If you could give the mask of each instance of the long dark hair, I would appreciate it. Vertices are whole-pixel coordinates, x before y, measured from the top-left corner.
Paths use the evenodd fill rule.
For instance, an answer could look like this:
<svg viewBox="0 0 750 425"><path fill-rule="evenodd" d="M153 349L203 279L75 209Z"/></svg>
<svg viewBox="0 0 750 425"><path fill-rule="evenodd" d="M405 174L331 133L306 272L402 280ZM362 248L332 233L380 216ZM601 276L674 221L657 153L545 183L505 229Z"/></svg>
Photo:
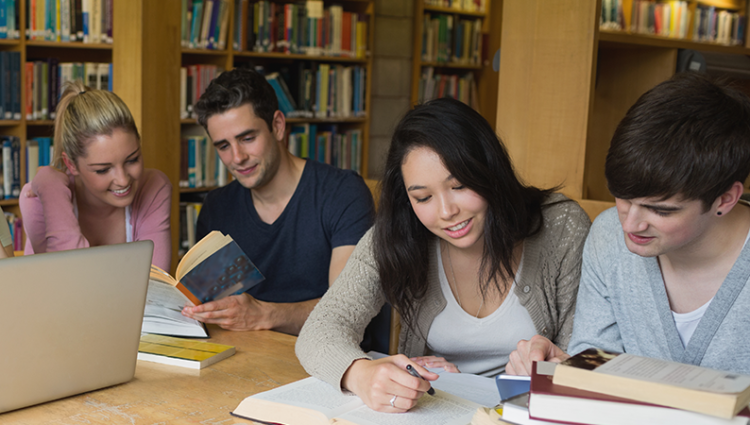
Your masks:
<svg viewBox="0 0 750 425"><path fill-rule="evenodd" d="M481 284L480 290L483 297L494 291L503 294L510 288L504 281L514 276L512 264L514 247L520 241L538 232L541 227L541 205L547 195L554 189L544 190L524 185L517 177L505 148L486 120L470 107L454 99L442 98L417 106L405 115L395 129L387 157L374 230L374 251L382 287L387 299L396 309L405 323L411 328L419 303L428 289L429 248L433 235L419 220L413 211L405 188L401 168L406 155L415 148L424 147L431 149L439 155L448 171L462 184L484 198L488 204L484 230L484 249L479 275Z"/></svg>

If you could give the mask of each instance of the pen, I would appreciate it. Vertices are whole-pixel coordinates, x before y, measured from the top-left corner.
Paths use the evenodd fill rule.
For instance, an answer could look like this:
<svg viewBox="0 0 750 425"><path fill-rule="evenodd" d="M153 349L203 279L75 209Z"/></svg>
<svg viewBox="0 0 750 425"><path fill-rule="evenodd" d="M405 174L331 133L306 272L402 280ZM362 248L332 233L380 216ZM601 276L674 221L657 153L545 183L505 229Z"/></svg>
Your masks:
<svg viewBox="0 0 750 425"><path fill-rule="evenodd" d="M413 376L420 379L424 379L411 365L407 365L406 369L408 373L409 373ZM427 392L430 395L434 395L435 393L434 389L431 386Z"/></svg>

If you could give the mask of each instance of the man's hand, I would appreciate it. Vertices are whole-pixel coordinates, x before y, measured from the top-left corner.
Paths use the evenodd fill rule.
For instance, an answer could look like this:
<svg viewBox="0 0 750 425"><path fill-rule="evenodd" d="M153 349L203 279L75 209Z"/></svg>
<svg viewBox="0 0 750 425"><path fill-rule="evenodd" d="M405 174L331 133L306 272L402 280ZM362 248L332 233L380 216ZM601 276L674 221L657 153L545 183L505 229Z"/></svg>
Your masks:
<svg viewBox="0 0 750 425"><path fill-rule="evenodd" d="M259 330L272 329L274 325L272 319L272 309L269 303L262 302L247 294L240 294L231 296L196 306L185 307L182 312L183 315L205 323L216 324L225 329L238 331L245 330Z"/></svg>
<svg viewBox="0 0 750 425"><path fill-rule="evenodd" d="M506 366L506 373L513 375L530 375L533 361L549 361L558 363L570 357L563 351L548 339L539 335L535 335L529 340L522 340L518 342L517 349L510 354L509 361Z"/></svg>
<svg viewBox="0 0 750 425"><path fill-rule="evenodd" d="M259 330L266 330L270 329L294 335L298 335L302 326L319 299L290 303L272 303L258 300L245 292L244 294L235 295L196 306L185 307L182 311L183 315L205 323L216 324L225 329L236 331Z"/></svg>

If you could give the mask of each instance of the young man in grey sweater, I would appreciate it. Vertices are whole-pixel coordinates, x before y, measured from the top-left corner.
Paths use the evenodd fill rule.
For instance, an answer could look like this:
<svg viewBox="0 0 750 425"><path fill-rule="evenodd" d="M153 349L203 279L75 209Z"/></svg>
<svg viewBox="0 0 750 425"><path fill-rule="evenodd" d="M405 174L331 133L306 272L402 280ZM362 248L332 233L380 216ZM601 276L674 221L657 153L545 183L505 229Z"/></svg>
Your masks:
<svg viewBox="0 0 750 425"><path fill-rule="evenodd" d="M750 226L750 206L740 199L750 170L750 99L738 91L699 74L679 74L644 94L628 112L614 134L606 161L605 172L610 191L616 197L616 206L597 217L586 240L573 332L568 351L572 355L591 347L750 374L750 284L750 247L747 243ZM509 374L530 374L532 362L539 360L560 361L570 356L547 339L538 335L529 340L519 342L506 369Z"/></svg>

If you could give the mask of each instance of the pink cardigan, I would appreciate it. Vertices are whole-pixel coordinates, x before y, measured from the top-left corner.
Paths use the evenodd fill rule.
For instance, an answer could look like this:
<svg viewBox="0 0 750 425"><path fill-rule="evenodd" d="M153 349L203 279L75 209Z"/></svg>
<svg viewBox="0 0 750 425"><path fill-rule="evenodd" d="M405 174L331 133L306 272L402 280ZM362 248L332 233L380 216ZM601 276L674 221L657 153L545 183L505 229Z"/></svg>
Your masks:
<svg viewBox="0 0 750 425"><path fill-rule="evenodd" d="M72 175L67 176L49 167L40 167L32 182L24 185L19 201L26 237L25 254L49 252L89 247L89 241L83 236L74 210L73 201L74 179ZM172 186L165 174L156 169L144 169L131 208L132 237L134 241L151 239L154 243L153 264L169 272L171 261L171 242L170 219ZM27 197L26 193L32 189L37 197Z"/></svg>

